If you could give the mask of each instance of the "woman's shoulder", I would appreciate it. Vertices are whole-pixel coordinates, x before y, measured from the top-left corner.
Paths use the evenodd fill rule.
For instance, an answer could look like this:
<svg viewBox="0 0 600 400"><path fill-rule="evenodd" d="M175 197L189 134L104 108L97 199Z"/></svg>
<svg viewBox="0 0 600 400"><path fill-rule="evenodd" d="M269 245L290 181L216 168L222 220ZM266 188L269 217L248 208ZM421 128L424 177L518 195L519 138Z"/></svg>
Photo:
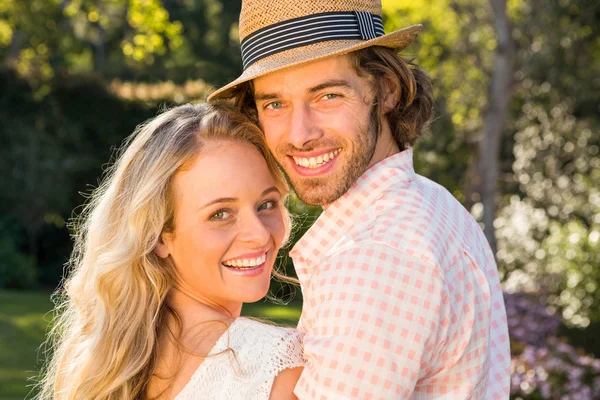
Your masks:
<svg viewBox="0 0 600 400"><path fill-rule="evenodd" d="M291 328L272 325L272 324L244 317L239 317L231 327L229 333L230 347L237 351L244 349L250 350L258 348L262 346L262 350L266 350L266 348L274 348L290 346L298 346L301 350L303 334L295 329Z"/></svg>
<svg viewBox="0 0 600 400"><path fill-rule="evenodd" d="M304 362L302 340L303 334L295 329L276 326L248 318L239 317L232 326L229 333L230 346L236 353L237 358L252 369L251 365L256 363L256 368L266 374L274 376L283 369L302 366Z"/></svg>
<svg viewBox="0 0 600 400"><path fill-rule="evenodd" d="M243 332L245 337L243 340L247 341L250 337L258 340L265 339L270 342L275 338L282 338L293 337L301 339L302 335L300 332L293 328L277 326L270 323L244 317L240 317L235 320L230 329L233 332Z"/></svg>
<svg viewBox="0 0 600 400"><path fill-rule="evenodd" d="M239 317L234 320L225 332L219 339L209 355L194 374L189 383L175 399L180 400L224 398L235 399L268 399L274 378L284 369L299 367L304 365L302 346L302 334L295 329L280 327L243 317Z"/></svg>

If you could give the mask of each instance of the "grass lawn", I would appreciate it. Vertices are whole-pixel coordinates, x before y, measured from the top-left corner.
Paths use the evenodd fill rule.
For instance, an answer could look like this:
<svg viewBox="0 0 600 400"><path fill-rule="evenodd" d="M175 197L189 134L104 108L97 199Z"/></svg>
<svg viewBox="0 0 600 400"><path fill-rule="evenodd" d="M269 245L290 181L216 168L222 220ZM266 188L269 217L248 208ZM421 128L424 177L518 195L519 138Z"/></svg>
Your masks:
<svg viewBox="0 0 600 400"><path fill-rule="evenodd" d="M47 324L51 317L48 313L52 309L52 304L49 299L50 294L43 292L29 292L0 290L0 400L22 400L28 395L31 382L27 380L35 375L43 355L37 351L40 345L44 340ZM242 315L257 317L270 320L280 325L289 326L294 326L299 318L302 307L298 301L285 306L262 302L244 305Z"/></svg>
<svg viewBox="0 0 600 400"><path fill-rule="evenodd" d="M23 400L29 391L27 387L31 384L27 380L34 375L37 367L38 354L37 350L44 339L47 322L50 318L47 314L52 307L49 297L50 293L6 291L0 290L0 400Z"/></svg>

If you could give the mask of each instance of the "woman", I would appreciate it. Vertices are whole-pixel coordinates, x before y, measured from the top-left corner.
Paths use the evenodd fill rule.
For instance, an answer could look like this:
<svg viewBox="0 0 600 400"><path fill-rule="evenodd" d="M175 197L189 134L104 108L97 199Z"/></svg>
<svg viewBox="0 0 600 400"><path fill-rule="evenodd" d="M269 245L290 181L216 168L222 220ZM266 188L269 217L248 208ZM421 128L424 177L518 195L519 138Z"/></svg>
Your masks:
<svg viewBox="0 0 600 400"><path fill-rule="evenodd" d="M266 295L278 250L289 234L289 218L282 203L288 188L269 153L260 131L241 116L222 106L202 104L177 107L162 114L138 128L85 208L75 232L75 248L70 264L72 270L65 286L64 299L57 309L60 317L52 333L55 340L54 354L46 373L39 399L96 399L294 399L292 391L302 369L300 333L239 317L243 303L257 301Z"/></svg>

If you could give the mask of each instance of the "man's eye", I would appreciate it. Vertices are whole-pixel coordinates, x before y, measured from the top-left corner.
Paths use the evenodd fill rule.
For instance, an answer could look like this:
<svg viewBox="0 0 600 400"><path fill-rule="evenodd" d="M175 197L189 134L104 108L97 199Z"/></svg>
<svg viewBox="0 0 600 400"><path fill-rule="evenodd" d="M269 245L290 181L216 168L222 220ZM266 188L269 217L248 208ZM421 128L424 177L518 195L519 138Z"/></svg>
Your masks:
<svg viewBox="0 0 600 400"><path fill-rule="evenodd" d="M323 95L323 98L329 100L329 99L333 99L339 97L339 95L331 93L330 93Z"/></svg>
<svg viewBox="0 0 600 400"><path fill-rule="evenodd" d="M267 108L276 109L280 109L282 107L282 103L278 101L276 101L274 102L269 103L264 107Z"/></svg>
<svg viewBox="0 0 600 400"><path fill-rule="evenodd" d="M224 220L230 217L230 212L226 210L220 210L215 213L211 215L210 219L213 220Z"/></svg>
<svg viewBox="0 0 600 400"><path fill-rule="evenodd" d="M276 207L276 201L266 201L260 205L258 209L259 211L263 210L267 210L272 209Z"/></svg>

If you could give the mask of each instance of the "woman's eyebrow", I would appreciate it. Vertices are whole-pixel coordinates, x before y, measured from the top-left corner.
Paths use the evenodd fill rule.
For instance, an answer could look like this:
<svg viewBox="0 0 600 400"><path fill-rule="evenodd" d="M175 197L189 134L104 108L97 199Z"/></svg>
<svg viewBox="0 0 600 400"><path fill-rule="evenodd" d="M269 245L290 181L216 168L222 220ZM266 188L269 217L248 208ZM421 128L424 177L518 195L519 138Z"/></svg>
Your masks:
<svg viewBox="0 0 600 400"><path fill-rule="evenodd" d="M219 203L232 203L238 201L239 199L235 197L221 197L223 198L219 198L212 200L205 204L199 207L199 211L209 206ZM265 196L270 193L275 192L279 192L278 188L274 186L273 186L266 189L261 193L261 197Z"/></svg>
<svg viewBox="0 0 600 400"><path fill-rule="evenodd" d="M270 193L274 192L278 192L279 194L279 189L277 187L273 186L267 189L262 192L261 197L265 196Z"/></svg>
<svg viewBox="0 0 600 400"><path fill-rule="evenodd" d="M201 210L215 204L220 203L230 203L238 201L238 198L232 197L226 197L222 198L218 198L211 201L199 207L198 209Z"/></svg>

